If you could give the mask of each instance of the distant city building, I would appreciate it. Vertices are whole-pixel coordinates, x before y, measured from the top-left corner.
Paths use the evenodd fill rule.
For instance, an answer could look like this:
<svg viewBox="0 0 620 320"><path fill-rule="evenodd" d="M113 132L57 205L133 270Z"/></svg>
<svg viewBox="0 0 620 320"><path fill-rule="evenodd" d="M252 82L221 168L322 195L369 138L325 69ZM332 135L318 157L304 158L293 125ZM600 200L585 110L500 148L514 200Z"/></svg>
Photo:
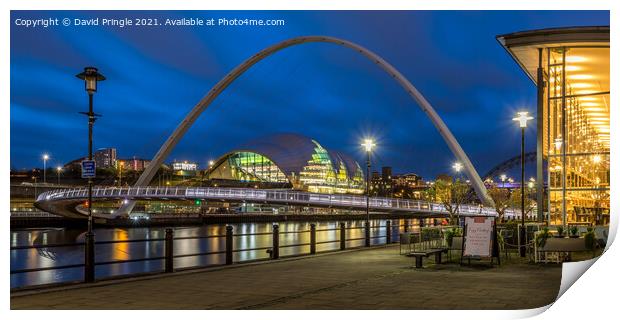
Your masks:
<svg viewBox="0 0 620 320"><path fill-rule="evenodd" d="M119 165L123 170L127 170L142 171L149 165L150 161L151 160L140 159L135 157L131 159L120 159L116 161L116 167L119 168Z"/></svg>
<svg viewBox="0 0 620 320"><path fill-rule="evenodd" d="M186 161L178 162L174 161L171 165L172 169L173 170L175 175L182 176L196 176L198 168L198 164L196 163Z"/></svg>
<svg viewBox="0 0 620 320"><path fill-rule="evenodd" d="M185 161L181 162L174 162L171 164L172 168L172 170L179 171L177 170L190 171L194 171L198 170L198 164L196 163Z"/></svg>
<svg viewBox="0 0 620 320"><path fill-rule="evenodd" d="M371 182L372 191L371 189L371 195L374 195L384 197L389 197L393 194L392 175L392 167L382 167L380 176L378 172L373 172Z"/></svg>
<svg viewBox="0 0 620 320"><path fill-rule="evenodd" d="M95 161L97 168L110 168L115 167L117 158L117 153L116 148L101 148L95 152L93 157Z"/></svg>
<svg viewBox="0 0 620 320"><path fill-rule="evenodd" d="M398 187L405 187L416 188L424 185L423 179L418 175L413 173L407 173L409 174L404 174L393 176L392 180L393 180L394 185Z"/></svg>

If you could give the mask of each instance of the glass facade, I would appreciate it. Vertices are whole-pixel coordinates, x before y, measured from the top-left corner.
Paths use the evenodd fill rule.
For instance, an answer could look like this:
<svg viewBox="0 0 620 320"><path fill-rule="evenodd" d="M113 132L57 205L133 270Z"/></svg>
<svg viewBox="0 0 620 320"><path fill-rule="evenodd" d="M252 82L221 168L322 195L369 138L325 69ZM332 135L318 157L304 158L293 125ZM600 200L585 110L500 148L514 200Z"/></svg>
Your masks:
<svg viewBox="0 0 620 320"><path fill-rule="evenodd" d="M556 47L547 47L540 51L545 83L542 115L538 119L543 121L542 143L547 175L548 196L547 203L549 210L547 217L550 224L561 224L584 223L596 225L609 224L610 156L610 123L609 46L596 46L565 45Z"/></svg>
<svg viewBox="0 0 620 320"><path fill-rule="evenodd" d="M299 174L299 181L302 189L312 192L333 194L334 193L353 193L360 194L364 192L364 181L361 168L356 164L356 170L350 175L344 162L340 159L332 159L328 151L317 142L312 140L315 147L312 155L307 164Z"/></svg>
<svg viewBox="0 0 620 320"><path fill-rule="evenodd" d="M264 156L253 152L238 152L231 155L221 164L214 169L210 176L210 178L235 180L243 182L256 182L279 183L287 183L288 181L285 175L271 160Z"/></svg>
<svg viewBox="0 0 620 320"><path fill-rule="evenodd" d="M314 140L310 140L312 144L312 150L306 160L300 160L298 171L291 171L288 175L273 161L265 155L254 152L242 151L232 153L214 167L209 174L209 179L217 179L234 180L244 182L290 183L295 189L312 192L329 194L340 193L363 194L365 189L364 177L361 168L356 162L352 170L347 168L347 164L340 155L331 153Z"/></svg>

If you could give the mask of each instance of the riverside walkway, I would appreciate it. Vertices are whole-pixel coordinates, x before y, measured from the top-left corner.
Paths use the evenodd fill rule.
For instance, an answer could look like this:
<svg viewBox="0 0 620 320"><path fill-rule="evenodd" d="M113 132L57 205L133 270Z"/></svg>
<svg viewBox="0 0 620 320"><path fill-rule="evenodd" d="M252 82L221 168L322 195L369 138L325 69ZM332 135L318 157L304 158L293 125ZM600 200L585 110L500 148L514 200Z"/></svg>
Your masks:
<svg viewBox="0 0 620 320"><path fill-rule="evenodd" d="M316 256L284 259L278 261L260 262L127 279L102 281L94 284L80 284L45 290L12 293L11 298L11 309L521 309L541 307L554 301L560 288L561 266L543 266L519 262L516 257L499 267L462 267L454 263L438 265L426 264L424 269L412 269L412 259L399 255L397 244L386 247L320 254Z"/></svg>

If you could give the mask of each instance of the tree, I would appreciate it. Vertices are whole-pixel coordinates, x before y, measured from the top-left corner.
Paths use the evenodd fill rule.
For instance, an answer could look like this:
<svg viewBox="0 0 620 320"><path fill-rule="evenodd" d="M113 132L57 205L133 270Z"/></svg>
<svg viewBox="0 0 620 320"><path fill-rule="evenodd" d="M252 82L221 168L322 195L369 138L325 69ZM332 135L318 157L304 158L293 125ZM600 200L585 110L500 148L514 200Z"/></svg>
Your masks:
<svg viewBox="0 0 620 320"><path fill-rule="evenodd" d="M498 215L498 219L500 222L504 222L504 215L506 210L511 204L511 194L509 190L505 188L499 188L493 184L487 191L489 195L494 202L495 209Z"/></svg>
<svg viewBox="0 0 620 320"><path fill-rule="evenodd" d="M438 179L426 190L425 195L426 200L430 202L438 202L442 204L444 208L448 213L450 222L453 226L458 224L459 208L466 200L470 186L458 178L454 180L451 178L449 179Z"/></svg>

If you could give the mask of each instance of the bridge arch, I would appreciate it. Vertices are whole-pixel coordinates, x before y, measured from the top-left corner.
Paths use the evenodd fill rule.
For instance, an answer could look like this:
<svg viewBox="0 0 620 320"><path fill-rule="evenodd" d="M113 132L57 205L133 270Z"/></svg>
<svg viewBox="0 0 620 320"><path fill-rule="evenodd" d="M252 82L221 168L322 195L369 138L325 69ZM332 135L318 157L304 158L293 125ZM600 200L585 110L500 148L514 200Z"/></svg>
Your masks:
<svg viewBox="0 0 620 320"><path fill-rule="evenodd" d="M134 186L145 186L152 180L158 169L180 140L201 114L227 87L246 71L261 60L283 49L300 44L319 42L336 44L356 51L380 67L402 86L405 91L413 98L422 110L432 122L454 155L463 166L466 174L472 183L477 196L485 204L490 205L494 202L488 195L482 180L469 159L451 132L430 104L418 90L394 67L378 55L362 46L346 40L327 36L300 36L277 43L258 52L237 66L216 84L192 109L175 129L162 146L136 182ZM129 201L112 215L116 216L129 213L135 205L135 201Z"/></svg>

